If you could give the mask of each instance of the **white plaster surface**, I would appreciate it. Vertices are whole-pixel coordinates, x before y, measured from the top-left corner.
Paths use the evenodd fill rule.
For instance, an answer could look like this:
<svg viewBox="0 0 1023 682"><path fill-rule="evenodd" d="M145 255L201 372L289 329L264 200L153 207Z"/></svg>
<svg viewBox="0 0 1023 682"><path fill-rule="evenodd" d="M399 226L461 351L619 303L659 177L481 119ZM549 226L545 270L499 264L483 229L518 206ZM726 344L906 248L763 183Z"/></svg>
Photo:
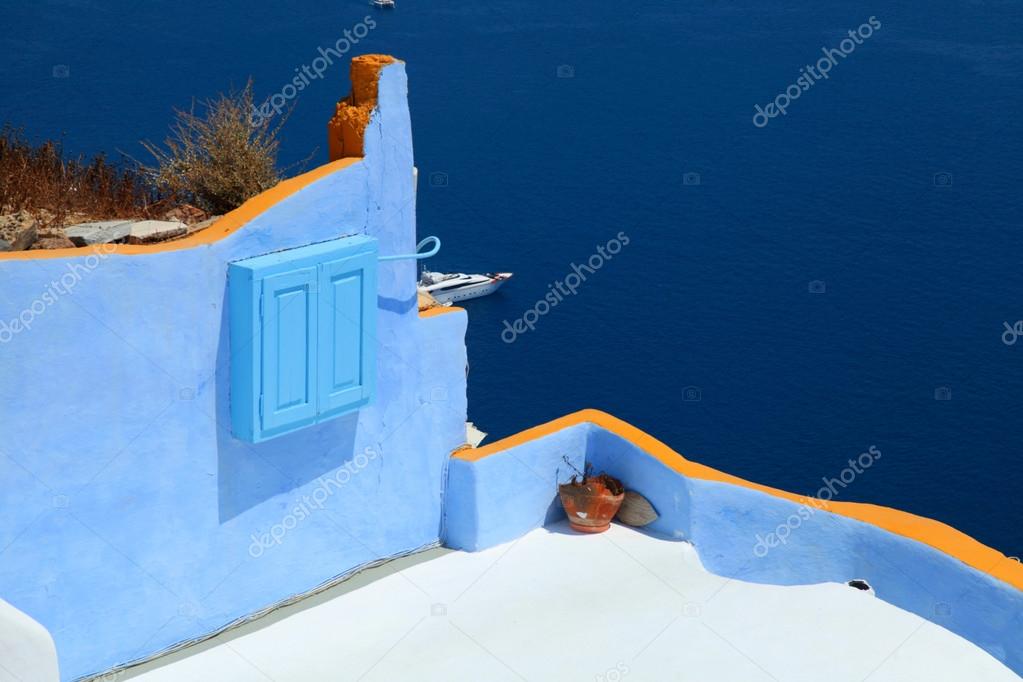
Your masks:
<svg viewBox="0 0 1023 682"><path fill-rule="evenodd" d="M477 553L454 552L410 567L240 637L223 637L217 646L134 677L142 682L213 681L221 682L338 680L396 681L509 680L670 681L901 682L909 680L972 682L1020 679L987 653L951 632L853 588L838 584L791 587L757 585L707 574L691 545L652 537L617 524L603 535L577 535L561 526L534 531L516 541ZM883 598L884 585L874 586Z"/></svg>
<svg viewBox="0 0 1023 682"><path fill-rule="evenodd" d="M0 682L57 682L59 678L56 650L51 636L44 627L28 616L5 601L0 600Z"/></svg>

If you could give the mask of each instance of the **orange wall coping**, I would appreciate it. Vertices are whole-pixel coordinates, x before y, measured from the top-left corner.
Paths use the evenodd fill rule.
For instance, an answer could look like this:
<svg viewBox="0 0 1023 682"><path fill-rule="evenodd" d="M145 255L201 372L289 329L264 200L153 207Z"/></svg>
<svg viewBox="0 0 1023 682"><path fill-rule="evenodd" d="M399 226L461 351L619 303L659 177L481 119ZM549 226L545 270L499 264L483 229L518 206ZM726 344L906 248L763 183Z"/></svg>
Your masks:
<svg viewBox="0 0 1023 682"><path fill-rule="evenodd" d="M419 318L426 318L453 312L464 312L463 308L452 306L439 306L431 308L425 310L419 311Z"/></svg>
<svg viewBox="0 0 1023 682"><path fill-rule="evenodd" d="M181 250L214 243L232 234L264 212L318 180L360 162L363 158L349 157L328 163L310 171L282 181L273 187L249 199L239 207L223 216L211 225L182 239L146 245L108 244L61 249L0 252L0 260L24 260L80 257L93 254L96 247L101 248L104 254L141 255Z"/></svg>
<svg viewBox="0 0 1023 682"><path fill-rule="evenodd" d="M622 437L678 473L691 478L721 482L744 487L802 504L811 500L814 507L874 525L890 532L925 544L945 553L982 572L1023 591L1023 564L938 521L891 508L862 503L825 501L798 495L748 481L686 459L667 445L641 430L607 413L587 408L479 448L458 450L451 454L453 458L469 461L477 461L488 456L549 435L569 427L588 422Z"/></svg>

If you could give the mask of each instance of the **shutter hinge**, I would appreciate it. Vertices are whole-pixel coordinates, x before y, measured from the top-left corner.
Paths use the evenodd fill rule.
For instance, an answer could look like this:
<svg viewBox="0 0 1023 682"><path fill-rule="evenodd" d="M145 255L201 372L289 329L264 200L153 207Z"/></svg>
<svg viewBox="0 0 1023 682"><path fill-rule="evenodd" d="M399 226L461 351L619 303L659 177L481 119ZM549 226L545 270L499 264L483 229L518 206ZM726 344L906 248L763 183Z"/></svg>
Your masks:
<svg viewBox="0 0 1023 682"><path fill-rule="evenodd" d="M259 399L259 414L261 420L264 415L264 398L263 394L260 394Z"/></svg>

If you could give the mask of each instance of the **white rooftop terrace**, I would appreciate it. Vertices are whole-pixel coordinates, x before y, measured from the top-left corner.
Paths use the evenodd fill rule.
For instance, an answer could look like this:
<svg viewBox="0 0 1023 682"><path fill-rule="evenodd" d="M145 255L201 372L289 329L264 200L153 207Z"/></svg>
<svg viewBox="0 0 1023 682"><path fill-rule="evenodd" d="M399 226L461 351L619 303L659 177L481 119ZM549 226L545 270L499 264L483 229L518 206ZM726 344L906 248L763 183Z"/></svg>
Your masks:
<svg viewBox="0 0 1023 682"><path fill-rule="evenodd" d="M669 680L810 682L940 680L982 682L1020 679L982 649L951 632L843 583L787 587L748 583L708 574L691 544L659 538L617 524L602 535L580 535L561 524L531 532L515 541L476 553L434 550L368 571L335 588L200 644L132 670L125 678L144 682L253 682L307 682L315 680L420 681Z"/></svg>

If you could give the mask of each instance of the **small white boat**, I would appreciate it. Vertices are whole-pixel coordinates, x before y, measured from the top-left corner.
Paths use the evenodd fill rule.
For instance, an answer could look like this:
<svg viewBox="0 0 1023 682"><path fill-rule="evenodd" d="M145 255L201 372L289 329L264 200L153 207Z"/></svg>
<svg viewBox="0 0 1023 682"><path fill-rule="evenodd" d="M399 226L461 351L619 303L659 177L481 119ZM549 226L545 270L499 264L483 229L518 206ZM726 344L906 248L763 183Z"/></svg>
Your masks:
<svg viewBox="0 0 1023 682"><path fill-rule="evenodd" d="M377 7L386 8L395 8L395 0L372 0L372 4Z"/></svg>
<svg viewBox="0 0 1023 682"><path fill-rule="evenodd" d="M440 303L445 304L481 297L493 293L502 286L504 282L511 278L513 273L498 273L476 274L453 273L449 274L424 271L419 284L419 288L427 293Z"/></svg>

